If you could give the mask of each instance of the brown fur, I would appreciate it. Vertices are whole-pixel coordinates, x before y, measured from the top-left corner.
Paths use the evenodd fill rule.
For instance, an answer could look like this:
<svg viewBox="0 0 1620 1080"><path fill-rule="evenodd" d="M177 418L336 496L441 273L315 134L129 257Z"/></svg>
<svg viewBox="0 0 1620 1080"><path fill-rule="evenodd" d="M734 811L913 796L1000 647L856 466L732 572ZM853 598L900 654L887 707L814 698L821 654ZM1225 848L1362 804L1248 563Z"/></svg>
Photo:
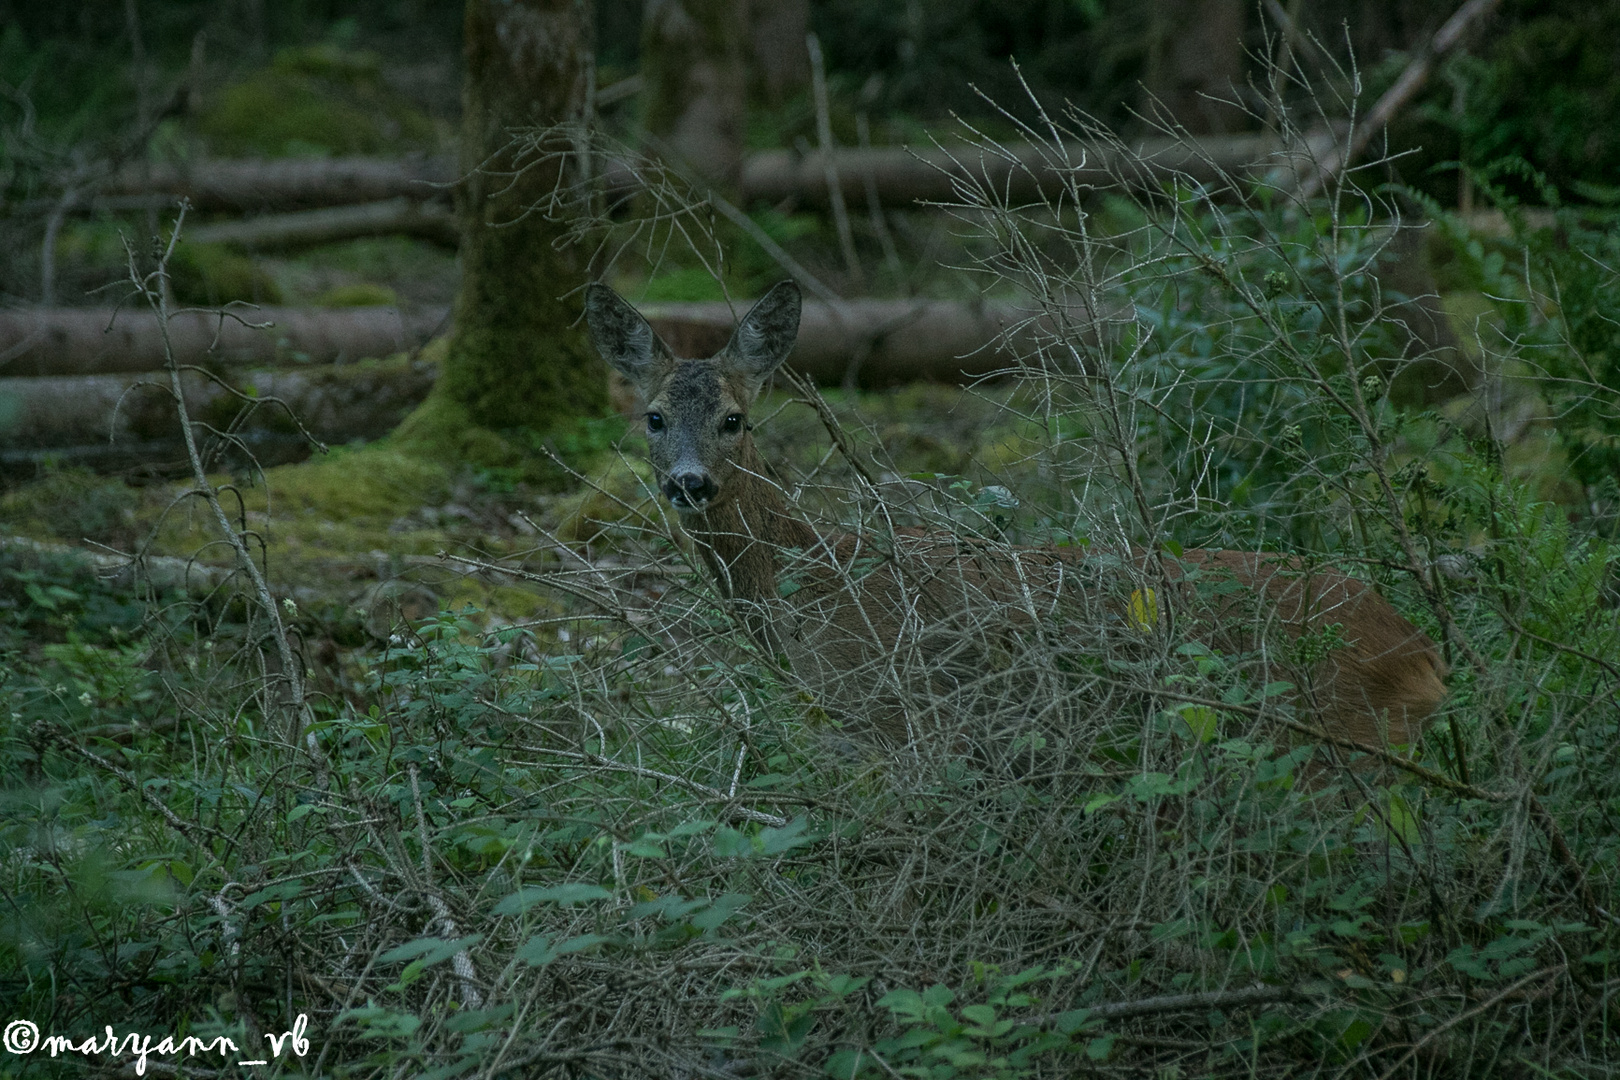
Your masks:
<svg viewBox="0 0 1620 1080"><path fill-rule="evenodd" d="M846 723L904 743L928 728L958 721L951 713L1017 710L1033 674L1025 671L1023 684L996 679L989 669L1032 656L1042 633L1056 631L1072 651L1074 632L1085 633L1084 647L1115 656L1140 655L1152 627L1143 623L1142 597L1177 623L1175 635L1231 653L1259 653L1260 679L1286 678L1324 732L1374 746L1413 743L1443 696L1446 668L1433 642L1366 584L1333 567L1308 568L1296 558L1249 552L1188 550L1178 559L1067 547L1006 547L906 529L888 537L820 532L792 511L745 430L725 431L723 417L745 415L765 377L785 356L797 324L797 293L780 286L749 313L731 344L709 361L677 361L623 301L598 286L587 301L592 330L603 356L637 385L659 430L649 437L655 471L681 510L682 527L758 645L787 665L823 707ZM1340 624L1344 644L1308 667L1290 657L1293 641Z"/></svg>

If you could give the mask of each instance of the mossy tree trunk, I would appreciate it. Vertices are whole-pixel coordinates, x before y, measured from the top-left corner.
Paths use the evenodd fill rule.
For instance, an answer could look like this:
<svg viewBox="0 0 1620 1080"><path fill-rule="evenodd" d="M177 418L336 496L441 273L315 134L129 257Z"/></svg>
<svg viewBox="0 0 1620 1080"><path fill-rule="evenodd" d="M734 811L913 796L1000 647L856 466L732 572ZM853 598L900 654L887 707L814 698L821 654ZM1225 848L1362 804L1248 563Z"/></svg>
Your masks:
<svg viewBox="0 0 1620 1080"><path fill-rule="evenodd" d="M442 391L466 409L471 422L490 429L530 428L544 431L570 418L601 413L607 405L606 375L577 321L579 300L563 298L584 282L585 256L577 247L560 245L566 224L524 210L544 202L555 186L562 161L531 165L513 178L513 130L547 126L583 116L591 77L591 0L467 0L461 160L468 177L456 193L462 226L462 281L455 308L455 329L443 366Z"/></svg>
<svg viewBox="0 0 1620 1080"><path fill-rule="evenodd" d="M746 59L749 35L749 0L648 0L644 12L641 48L646 128L685 165L704 177L725 187L733 187L740 173L745 131Z"/></svg>

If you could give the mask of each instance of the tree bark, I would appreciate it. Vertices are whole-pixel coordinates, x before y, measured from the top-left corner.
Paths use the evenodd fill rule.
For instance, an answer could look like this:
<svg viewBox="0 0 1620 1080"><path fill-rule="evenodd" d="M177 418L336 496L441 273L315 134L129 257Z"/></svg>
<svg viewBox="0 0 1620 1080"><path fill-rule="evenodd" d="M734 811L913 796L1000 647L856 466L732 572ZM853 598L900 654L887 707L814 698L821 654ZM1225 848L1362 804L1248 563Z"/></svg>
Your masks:
<svg viewBox="0 0 1620 1080"><path fill-rule="evenodd" d="M790 367L827 384L840 384L854 365L859 385L884 386L922 379L952 380L985 374L1012 362L997 344L999 335L1022 317L1009 305L944 301L852 300L835 310L825 303L807 302ZM216 369L277 365L292 372L318 370L310 364L344 367L361 358L390 356L421 345L446 316L442 308L404 316L393 308L330 309L264 309L251 313L256 320L274 323L270 330L254 329L201 312L187 312L170 321L170 338L177 362ZM149 313L61 308L0 312L0 359L0 394L15 390L29 378L55 378L65 385L75 377L150 373L160 370L165 359L155 320ZM642 310L679 356L710 356L726 343L735 325L734 310L720 301L648 305ZM748 301L738 300L736 312L746 311Z"/></svg>
<svg viewBox="0 0 1620 1080"><path fill-rule="evenodd" d="M456 302L455 329L444 364L442 389L476 424L493 429L529 428L543 431L568 418L600 412L606 405L604 368L587 344L576 301L566 298L585 281L585 259L578 249L565 244L566 225L530 209L544 202L559 180L564 160L518 162L512 138L513 129L546 127L583 117L591 71L593 17L588 0L467 0L465 19L465 75L461 157L466 177L456 194L463 229L461 286Z"/></svg>
<svg viewBox="0 0 1620 1080"><path fill-rule="evenodd" d="M741 168L745 129L744 111L746 84L745 54L748 31L748 0L648 0L645 10L641 50L645 108L645 129L686 167L729 190L734 187Z"/></svg>

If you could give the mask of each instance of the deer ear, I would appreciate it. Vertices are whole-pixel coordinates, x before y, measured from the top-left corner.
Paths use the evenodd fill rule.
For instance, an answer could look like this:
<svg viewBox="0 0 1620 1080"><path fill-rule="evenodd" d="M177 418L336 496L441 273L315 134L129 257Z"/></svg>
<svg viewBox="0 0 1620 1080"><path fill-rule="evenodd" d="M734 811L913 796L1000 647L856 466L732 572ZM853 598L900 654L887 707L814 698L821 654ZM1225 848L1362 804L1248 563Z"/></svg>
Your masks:
<svg viewBox="0 0 1620 1080"><path fill-rule="evenodd" d="M592 283L586 287L585 314L592 344L605 361L639 388L644 387L655 373L666 366L669 354L667 348L639 312L607 285Z"/></svg>
<svg viewBox="0 0 1620 1080"><path fill-rule="evenodd" d="M799 329L802 299L798 284L785 280L773 287L742 319L723 353L725 366L746 376L757 385L762 384L788 356L792 349Z"/></svg>

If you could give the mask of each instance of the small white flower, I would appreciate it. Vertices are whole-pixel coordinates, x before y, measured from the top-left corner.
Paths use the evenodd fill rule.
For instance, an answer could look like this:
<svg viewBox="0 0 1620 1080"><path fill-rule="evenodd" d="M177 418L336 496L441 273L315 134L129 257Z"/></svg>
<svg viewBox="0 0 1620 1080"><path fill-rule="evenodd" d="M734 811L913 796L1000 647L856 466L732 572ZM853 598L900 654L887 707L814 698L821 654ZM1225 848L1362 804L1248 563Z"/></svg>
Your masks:
<svg viewBox="0 0 1620 1080"><path fill-rule="evenodd" d="M285 597L282 602L283 607L289 617L297 617L297 607L295 601L290 597Z"/></svg>
<svg viewBox="0 0 1620 1080"><path fill-rule="evenodd" d="M79 702L83 705L87 707L91 705L93 700L92 696L87 690L79 695Z"/></svg>

